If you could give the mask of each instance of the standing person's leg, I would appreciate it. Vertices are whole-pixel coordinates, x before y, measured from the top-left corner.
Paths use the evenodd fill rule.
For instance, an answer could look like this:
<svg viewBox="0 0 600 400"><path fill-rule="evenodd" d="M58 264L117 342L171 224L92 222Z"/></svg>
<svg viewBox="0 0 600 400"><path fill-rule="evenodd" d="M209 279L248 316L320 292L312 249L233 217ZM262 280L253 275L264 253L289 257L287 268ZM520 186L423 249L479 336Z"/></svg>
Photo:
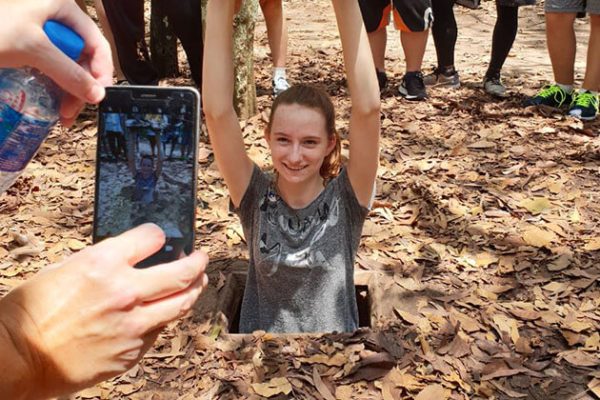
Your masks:
<svg viewBox="0 0 600 400"><path fill-rule="evenodd" d="M404 52L406 60L406 73L402 80L399 90L400 94L409 100L422 100L426 98L427 94L421 72L421 68L430 27L433 20L431 5L431 0L417 0L409 2L401 0L393 0L393 8L395 25L396 29L400 30L401 42Z"/></svg>
<svg viewBox="0 0 600 400"><path fill-rule="evenodd" d="M599 108L600 70L600 0L595 1L588 1L587 10L590 15L590 35L588 45L586 68L582 89L575 97L569 111L570 115L586 120L591 120L595 119L599 112Z"/></svg>
<svg viewBox="0 0 600 400"><path fill-rule="evenodd" d="M177 6L171 5L165 8L168 14L167 16L170 22L174 32L179 39L185 51L190 68L192 77L197 87L201 88L202 84L203 44L202 17L201 0L177 0Z"/></svg>
<svg viewBox="0 0 600 400"><path fill-rule="evenodd" d="M108 21L102 0L94 0L94 4L96 9L96 13L101 26L103 32L110 45L113 59L113 63L115 70L116 78L117 82L124 81L125 77L122 70L120 65L116 47L113 33L110 25Z"/></svg>
<svg viewBox="0 0 600 400"><path fill-rule="evenodd" d="M546 105L554 107L562 107L570 104L572 99L574 76L574 68L576 48L576 39L573 25L578 12L584 11L584 0L574 0L570 1L558 0L546 0L545 5L547 47L552 65L554 76L556 83L545 87L535 96L526 101L525 105Z"/></svg>
<svg viewBox="0 0 600 400"><path fill-rule="evenodd" d="M137 84L156 84L158 80L158 74L151 62L145 38L144 4L144 0L102 0L108 21L114 37L117 52L120 64L125 77L130 83Z"/></svg>
<svg viewBox="0 0 600 400"><path fill-rule="evenodd" d="M289 87L286 74L286 66L288 35L287 26L283 11L283 7L282 0L260 0L260 6L265 19L266 27L273 65L273 90L275 95L277 95Z"/></svg>
<svg viewBox="0 0 600 400"><path fill-rule="evenodd" d="M434 86L448 86L454 88L458 88L460 84L459 76L455 69L454 60L455 47L457 39L457 25L453 10L454 0L431 0L434 19L431 29L436 51L437 59L437 67L432 73L424 77L424 84Z"/></svg>
<svg viewBox="0 0 600 400"><path fill-rule="evenodd" d="M511 5L503 5L503 0L496 0L497 18L493 33L492 42L491 59L483 81L484 90L489 94L499 97L506 97L506 89L501 80L501 70L513 44L516 37L518 25L518 7Z"/></svg>
<svg viewBox="0 0 600 400"><path fill-rule="evenodd" d="M364 24L367 32L377 76L380 90L384 90L388 80L385 71L385 55L387 40L387 32L386 28L389 23L389 16L391 8L389 0L359 0L359 4Z"/></svg>

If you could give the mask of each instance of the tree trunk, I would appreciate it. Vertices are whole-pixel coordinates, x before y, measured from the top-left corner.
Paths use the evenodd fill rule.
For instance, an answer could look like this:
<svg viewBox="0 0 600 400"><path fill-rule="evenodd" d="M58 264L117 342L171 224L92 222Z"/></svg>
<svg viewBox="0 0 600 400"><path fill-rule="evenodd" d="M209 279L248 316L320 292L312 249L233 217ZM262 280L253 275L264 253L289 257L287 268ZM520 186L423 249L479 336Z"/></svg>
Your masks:
<svg viewBox="0 0 600 400"><path fill-rule="evenodd" d="M173 77L179 75L177 52L177 40L171 28L165 11L163 7L167 6L167 2L156 0L151 0L150 46L150 50L153 63L160 77Z"/></svg>
<svg viewBox="0 0 600 400"><path fill-rule="evenodd" d="M239 118L246 119L256 114L257 110L256 99L256 90L254 72L254 33L257 11L258 13L258 0L243 0L242 5L240 10L234 19L234 79L234 96L233 103ZM205 28L206 11L206 7L208 0L202 0L203 24ZM205 60L210 59L210 55L206 55Z"/></svg>

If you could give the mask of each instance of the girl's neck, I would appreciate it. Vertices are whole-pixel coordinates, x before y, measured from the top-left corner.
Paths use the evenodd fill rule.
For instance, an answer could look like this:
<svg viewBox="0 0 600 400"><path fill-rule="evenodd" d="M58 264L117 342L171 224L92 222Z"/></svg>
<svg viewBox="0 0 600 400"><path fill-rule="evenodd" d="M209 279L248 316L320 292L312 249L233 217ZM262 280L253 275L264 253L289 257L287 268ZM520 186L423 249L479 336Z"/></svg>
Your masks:
<svg viewBox="0 0 600 400"><path fill-rule="evenodd" d="M277 175L275 183L278 194L285 202L288 206L294 209L301 209L306 207L316 199L324 189L324 181L322 177L318 175L314 180L297 183L286 182Z"/></svg>

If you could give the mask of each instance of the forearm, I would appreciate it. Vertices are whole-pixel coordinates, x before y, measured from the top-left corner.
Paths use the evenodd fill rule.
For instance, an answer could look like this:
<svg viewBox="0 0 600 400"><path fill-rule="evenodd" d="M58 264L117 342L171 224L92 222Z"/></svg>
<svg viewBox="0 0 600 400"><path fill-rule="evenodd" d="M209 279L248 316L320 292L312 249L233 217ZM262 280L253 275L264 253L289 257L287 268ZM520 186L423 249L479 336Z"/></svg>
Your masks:
<svg viewBox="0 0 600 400"><path fill-rule="evenodd" d="M376 114L378 119L380 106L378 83L376 78L375 69L366 31L363 23L358 4L356 0L332 0L342 44L345 68L352 105L352 113L362 115Z"/></svg>
<svg viewBox="0 0 600 400"><path fill-rule="evenodd" d="M34 398L33 394L30 390L40 384L33 361L28 348L27 340L22 329L26 329L27 323L21 320L14 313L20 311L10 306L6 298L0 299L0 392L4 398L21 400Z"/></svg>
<svg viewBox="0 0 600 400"><path fill-rule="evenodd" d="M206 36L205 53L211 55L210 59L205 60L203 74L204 78L203 85L203 93L208 93L203 100L204 111L207 118L219 118L234 112L232 103L234 83L233 78L233 26L234 0L209 0L206 21Z"/></svg>

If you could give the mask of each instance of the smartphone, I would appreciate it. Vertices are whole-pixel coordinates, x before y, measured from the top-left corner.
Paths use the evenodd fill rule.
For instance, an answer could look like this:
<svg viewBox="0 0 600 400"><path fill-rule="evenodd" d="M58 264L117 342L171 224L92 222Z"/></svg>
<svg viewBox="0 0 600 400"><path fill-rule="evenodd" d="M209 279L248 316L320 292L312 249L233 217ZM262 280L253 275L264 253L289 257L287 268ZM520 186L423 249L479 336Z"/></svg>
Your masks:
<svg viewBox="0 0 600 400"><path fill-rule="evenodd" d="M200 95L194 88L170 87L116 86L106 88L106 96L99 106L98 124L93 239L94 243L120 234L139 225L150 222L160 226L167 237L163 247L153 255L138 263L136 267L143 268L175 260L192 252L195 239L195 223L197 168L196 156L200 126Z"/></svg>

